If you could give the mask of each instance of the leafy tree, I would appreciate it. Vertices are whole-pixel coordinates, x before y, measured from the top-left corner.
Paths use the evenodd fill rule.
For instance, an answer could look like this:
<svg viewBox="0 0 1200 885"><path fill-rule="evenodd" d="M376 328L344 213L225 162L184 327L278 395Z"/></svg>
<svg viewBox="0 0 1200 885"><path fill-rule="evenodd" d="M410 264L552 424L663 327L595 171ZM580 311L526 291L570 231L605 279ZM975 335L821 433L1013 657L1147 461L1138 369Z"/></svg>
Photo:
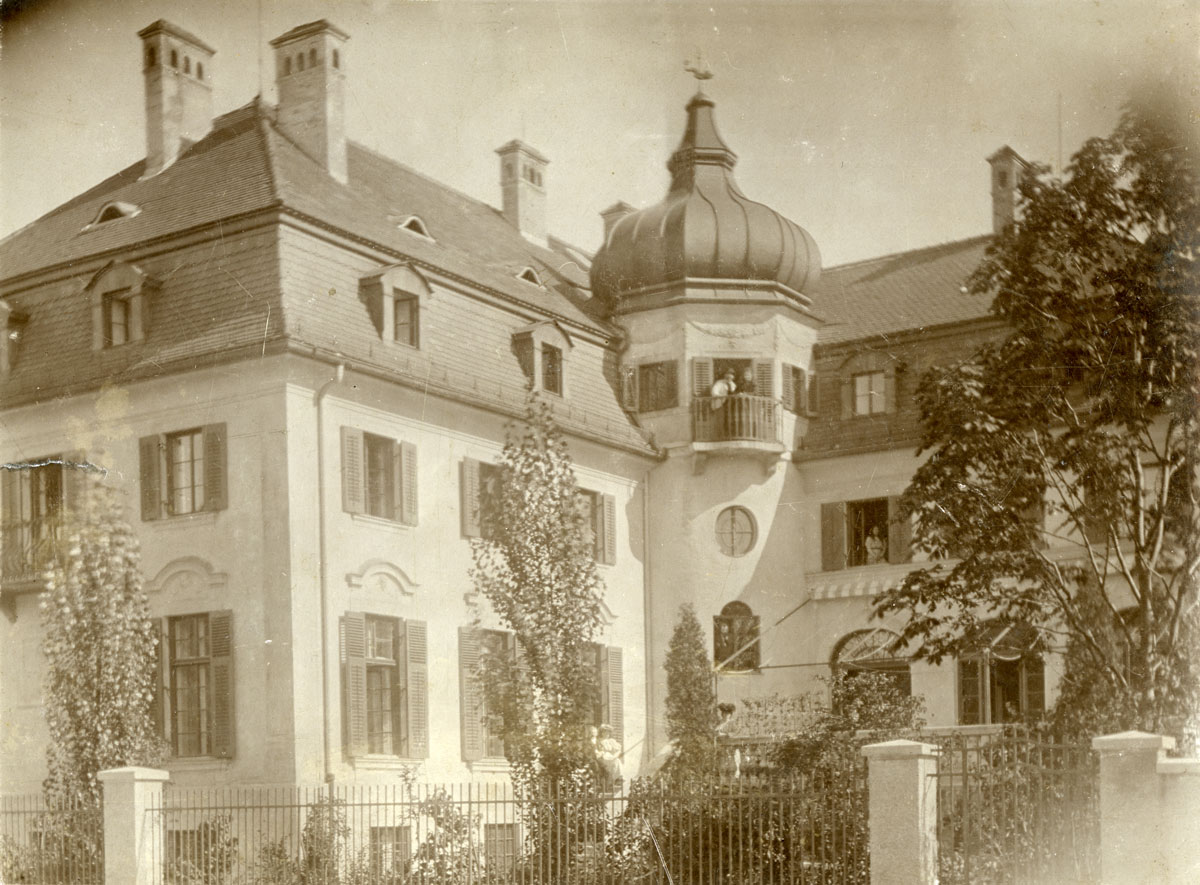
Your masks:
<svg viewBox="0 0 1200 885"><path fill-rule="evenodd" d="M596 756L592 727L596 700L596 670L590 662L591 639L599 622L602 584L595 568L593 532L582 509L567 445L555 423L550 407L531 391L523 430L510 429L493 482L484 488L480 522L483 537L473 542L473 580L505 626L516 636L518 655L482 655L488 713L500 724L518 798L527 805L526 832L542 852L562 852L570 841L561 831L564 826L585 827L590 824L579 814L569 823L562 818L564 806L537 802L547 796L586 791L593 785ZM552 871L567 861L557 855L542 857L543 868Z"/></svg>
<svg viewBox="0 0 1200 885"><path fill-rule="evenodd" d="M667 677L666 711L668 736L675 744L677 752L672 764L673 773L713 774L716 770L717 761L715 749L717 714L711 667L701 627L691 602L680 606L678 620L668 647L665 662Z"/></svg>
<svg viewBox="0 0 1200 885"><path fill-rule="evenodd" d="M916 393L924 429L920 449L929 454L904 496L907 509L916 516L915 545L933 558L958 558L915 571L878 601L877 614L901 611L910 617L902 638L932 662L975 650L987 619L1038 627L1044 647L1065 649L1067 664L1060 720L1082 730L1098 725L1179 733L1197 702L1197 572L1200 565L1200 291L1200 172L1188 117L1163 93L1145 94L1130 102L1112 136L1088 140L1059 179L1036 167L1021 184L1021 219L998 236L968 283L971 294L992 299L991 312L1006 325L1006 334L961 363L927 372Z"/></svg>
<svg viewBox="0 0 1200 885"><path fill-rule="evenodd" d="M45 631L43 648L47 661L44 702L49 731L47 797L53 800L99 801L98 771L133 764L153 764L159 758L160 748L151 714L156 640L140 573L140 548L115 492L91 481L81 512L69 517L39 602Z"/></svg>

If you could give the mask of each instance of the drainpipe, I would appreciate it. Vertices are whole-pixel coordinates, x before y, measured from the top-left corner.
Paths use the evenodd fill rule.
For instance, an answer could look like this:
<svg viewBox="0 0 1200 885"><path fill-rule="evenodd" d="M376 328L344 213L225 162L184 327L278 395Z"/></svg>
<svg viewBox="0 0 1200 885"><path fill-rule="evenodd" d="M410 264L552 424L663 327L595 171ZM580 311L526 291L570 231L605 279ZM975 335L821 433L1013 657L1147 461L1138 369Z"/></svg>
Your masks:
<svg viewBox="0 0 1200 885"><path fill-rule="evenodd" d="M324 778L325 782L332 785L334 778L332 767L330 729L328 625L329 621L327 609L328 583L326 548L326 518L323 425L323 400L329 389L344 380L345 363L339 363L336 367L335 377L324 383L315 394L317 432L319 533L318 547L319 555L319 596L322 708L322 754Z"/></svg>

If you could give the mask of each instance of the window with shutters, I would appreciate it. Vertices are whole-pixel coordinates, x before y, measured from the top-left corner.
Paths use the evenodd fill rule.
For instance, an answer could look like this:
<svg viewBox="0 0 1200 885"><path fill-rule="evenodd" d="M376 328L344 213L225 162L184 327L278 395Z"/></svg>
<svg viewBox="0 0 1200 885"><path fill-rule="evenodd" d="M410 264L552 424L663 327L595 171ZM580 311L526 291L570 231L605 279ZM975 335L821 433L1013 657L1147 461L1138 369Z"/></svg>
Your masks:
<svg viewBox="0 0 1200 885"><path fill-rule="evenodd" d="M226 424L220 423L143 437L139 441L142 520L148 521L209 511L224 510L228 505L226 459L227 437Z"/></svg>
<svg viewBox="0 0 1200 885"><path fill-rule="evenodd" d="M418 517L417 496L417 454L414 444L369 433L350 427L342 427L341 434L343 509L348 513L372 516L407 525L416 525Z"/></svg>
<svg viewBox="0 0 1200 885"><path fill-rule="evenodd" d="M958 718L961 725L1008 723L1040 718L1045 712L1044 666L1037 631L1029 625L989 622L981 627L979 636L973 644L979 651L958 660Z"/></svg>
<svg viewBox="0 0 1200 885"><path fill-rule="evenodd" d="M115 291L102 294L103 314L103 327L104 347L108 348L122 345L130 341L130 321L131 307L128 290Z"/></svg>
<svg viewBox="0 0 1200 885"><path fill-rule="evenodd" d="M164 619L159 650L160 683L155 700L155 717L174 757L232 757L234 744L231 611L216 611L173 616Z"/></svg>
<svg viewBox="0 0 1200 885"><path fill-rule="evenodd" d="M614 564L616 559L616 538L615 497L586 489L580 489L577 498L579 508L593 547L595 560L601 564Z"/></svg>
<svg viewBox="0 0 1200 885"><path fill-rule="evenodd" d="M366 759L373 756L413 758L428 757L428 688L427 633L425 622L359 612L346 612L340 622L340 659L342 671L343 733L346 754L352 759Z"/></svg>
<svg viewBox="0 0 1200 885"><path fill-rule="evenodd" d="M487 527L490 523L488 513L496 486L501 476L499 465L467 458L462 461L460 484L460 501L462 532L465 537L488 537Z"/></svg>
<svg viewBox="0 0 1200 885"><path fill-rule="evenodd" d="M911 526L908 517L902 514L898 495L892 497L821 504L821 533L822 571L830 571L851 567L908 562L911 558Z"/></svg>
<svg viewBox="0 0 1200 885"><path fill-rule="evenodd" d="M692 361L692 411L693 437L696 442L724 442L743 441L780 443L780 401L776 394L774 361L766 359L695 357Z"/></svg>
<svg viewBox="0 0 1200 885"><path fill-rule="evenodd" d="M808 376L806 370L800 367L788 364L783 364L783 402L784 408L796 414L803 415L808 414L809 406Z"/></svg>
<svg viewBox="0 0 1200 885"><path fill-rule="evenodd" d="M18 584L37 580L52 558L62 528L64 511L76 504L83 491L86 476L83 454L64 455L56 454L9 466L0 472L0 554L2 558L2 576L6 583Z"/></svg>

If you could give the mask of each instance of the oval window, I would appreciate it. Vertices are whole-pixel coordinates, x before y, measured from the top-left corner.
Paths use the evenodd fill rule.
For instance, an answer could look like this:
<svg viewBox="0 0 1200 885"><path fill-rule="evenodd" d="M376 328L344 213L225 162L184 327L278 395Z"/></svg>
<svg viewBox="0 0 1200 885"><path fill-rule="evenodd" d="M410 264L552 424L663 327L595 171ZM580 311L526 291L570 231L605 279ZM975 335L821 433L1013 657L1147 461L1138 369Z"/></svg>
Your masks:
<svg viewBox="0 0 1200 885"><path fill-rule="evenodd" d="M753 549L756 539L756 527L754 519L750 511L742 506L730 506L721 511L716 520L716 535L721 551L727 555L735 557L741 556Z"/></svg>

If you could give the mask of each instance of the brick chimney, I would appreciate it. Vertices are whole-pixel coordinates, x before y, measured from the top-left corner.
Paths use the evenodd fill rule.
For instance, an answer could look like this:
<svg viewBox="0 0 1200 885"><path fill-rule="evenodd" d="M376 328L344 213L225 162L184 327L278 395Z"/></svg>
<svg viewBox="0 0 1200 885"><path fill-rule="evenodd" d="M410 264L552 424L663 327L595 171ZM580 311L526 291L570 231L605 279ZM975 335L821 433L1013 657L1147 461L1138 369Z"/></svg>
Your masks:
<svg viewBox="0 0 1200 885"><path fill-rule="evenodd" d="M987 159L991 167L991 180L993 228L994 234L999 235L1005 227L1016 219L1016 211L1019 198L1019 186L1029 164L1010 147L1005 145Z"/></svg>
<svg viewBox="0 0 1200 885"><path fill-rule="evenodd" d="M635 211L634 207L623 201L619 201L606 209L600 212L604 229L604 238L606 244L612 231L612 230L619 221L627 215Z"/></svg>
<svg viewBox="0 0 1200 885"><path fill-rule="evenodd" d="M547 243L545 170L550 161L533 148L519 140L512 140L495 151L500 157L500 165L502 197L502 215L528 239L542 245Z"/></svg>
<svg viewBox="0 0 1200 885"><path fill-rule="evenodd" d="M169 166L192 144L209 132L212 122L211 61L215 51L193 35L164 20L158 20L137 33L141 39L145 89L147 150L144 177L151 177Z"/></svg>
<svg viewBox="0 0 1200 885"><path fill-rule="evenodd" d="M331 176L343 183L347 181L346 141L344 124L345 58L344 45L349 36L325 19L294 28L270 42L275 54L278 97L277 124L306 153L325 168Z"/></svg>

